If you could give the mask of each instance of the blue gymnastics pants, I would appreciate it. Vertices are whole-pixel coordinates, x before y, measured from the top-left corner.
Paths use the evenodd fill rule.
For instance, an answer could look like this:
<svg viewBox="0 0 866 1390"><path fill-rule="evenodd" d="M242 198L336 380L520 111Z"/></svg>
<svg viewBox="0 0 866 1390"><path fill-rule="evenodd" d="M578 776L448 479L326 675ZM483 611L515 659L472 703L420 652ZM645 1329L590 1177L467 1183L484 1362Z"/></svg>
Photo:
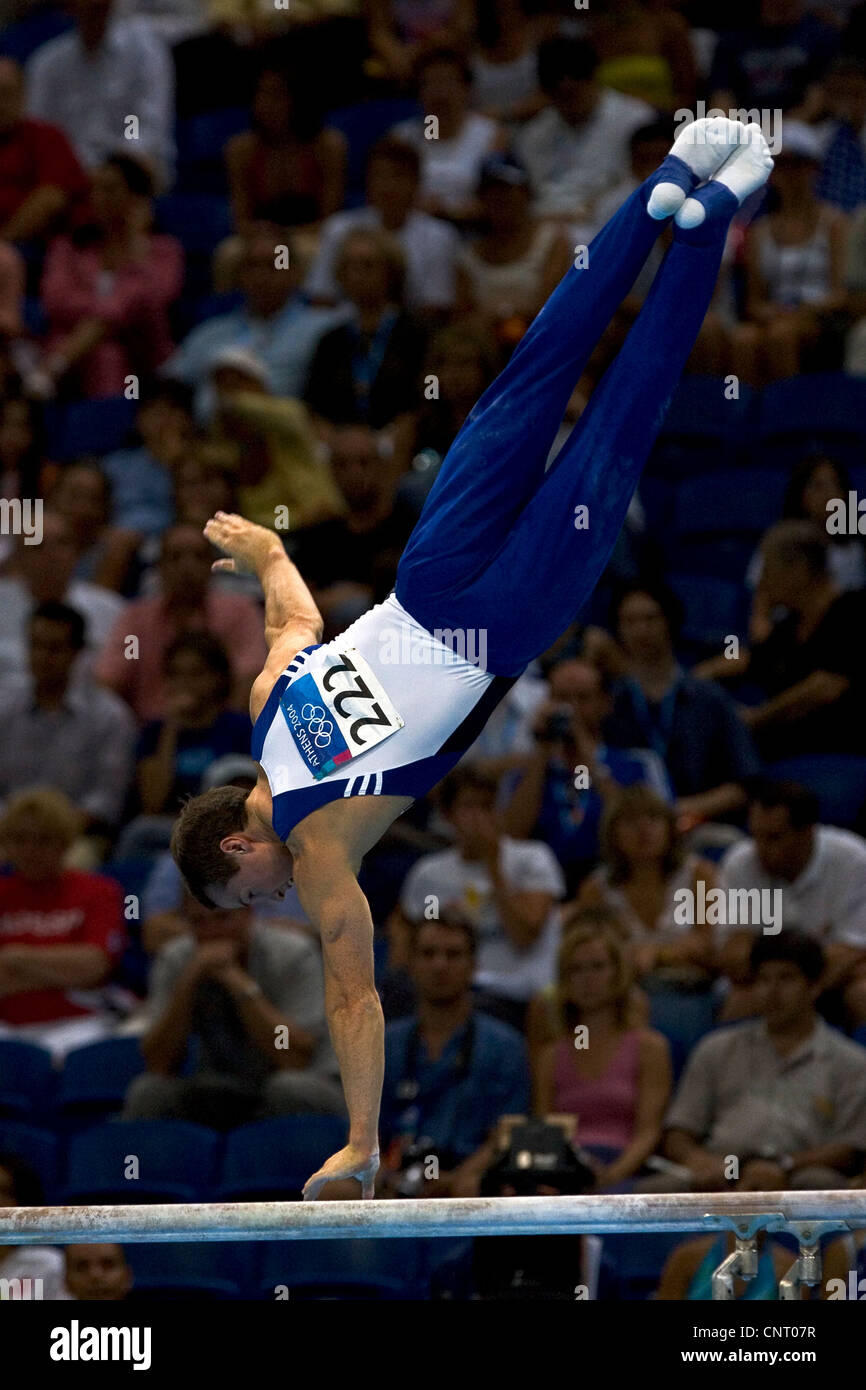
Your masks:
<svg viewBox="0 0 866 1390"><path fill-rule="evenodd" d="M603 572L624 521L628 506L712 297L729 222L738 202L723 185L713 184L706 223L691 231L674 228L674 239L629 334L550 469L544 468L570 397L599 338L633 284L665 222L650 218L645 206L654 185L666 176L667 159L625 202L590 243L584 268L570 268L520 341L507 366L479 399L448 451L398 566L395 594L407 611L428 629L484 630L488 672L516 677L573 622Z"/></svg>

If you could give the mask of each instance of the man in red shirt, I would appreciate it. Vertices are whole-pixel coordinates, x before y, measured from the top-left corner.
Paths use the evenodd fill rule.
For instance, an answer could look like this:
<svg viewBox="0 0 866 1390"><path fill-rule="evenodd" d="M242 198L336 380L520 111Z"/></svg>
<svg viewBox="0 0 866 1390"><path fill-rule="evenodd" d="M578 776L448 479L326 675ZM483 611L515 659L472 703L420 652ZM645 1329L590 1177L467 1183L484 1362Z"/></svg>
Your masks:
<svg viewBox="0 0 866 1390"><path fill-rule="evenodd" d="M102 984L119 958L125 943L121 889L116 882L87 873L63 869L63 858L78 833L78 814L70 801L60 792L40 787L11 798L0 822L0 855L13 871L0 877L0 1032L39 1043L57 1054L103 1035L112 1024L82 992L94 990Z"/></svg>
<svg viewBox="0 0 866 1390"><path fill-rule="evenodd" d="M24 77L20 67L12 58L2 57L0 61L0 240L15 242L46 240L77 201L83 201L89 189L88 179L65 135L56 126L24 116Z"/></svg>

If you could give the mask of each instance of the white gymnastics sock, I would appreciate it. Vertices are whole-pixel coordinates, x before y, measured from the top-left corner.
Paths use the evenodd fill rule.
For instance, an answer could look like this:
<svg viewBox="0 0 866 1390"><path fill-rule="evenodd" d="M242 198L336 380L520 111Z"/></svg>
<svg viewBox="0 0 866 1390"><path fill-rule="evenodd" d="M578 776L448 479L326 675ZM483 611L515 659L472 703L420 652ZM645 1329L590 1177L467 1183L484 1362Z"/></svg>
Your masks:
<svg viewBox="0 0 866 1390"><path fill-rule="evenodd" d="M708 179L719 170L737 146L742 125L723 116L699 119L685 127L677 137L669 154L680 160L685 166L683 183L689 182L691 187L678 183L662 181L652 191L647 206L648 215L659 221L671 216L682 206L688 194L700 183Z"/></svg>
<svg viewBox="0 0 866 1390"><path fill-rule="evenodd" d="M775 164L759 125L753 123L740 128L742 133L739 144L713 178L712 182L722 184L735 196L740 204L767 181ZM683 203L675 217L676 224L684 229L698 227L706 218L706 208L695 198L689 197Z"/></svg>

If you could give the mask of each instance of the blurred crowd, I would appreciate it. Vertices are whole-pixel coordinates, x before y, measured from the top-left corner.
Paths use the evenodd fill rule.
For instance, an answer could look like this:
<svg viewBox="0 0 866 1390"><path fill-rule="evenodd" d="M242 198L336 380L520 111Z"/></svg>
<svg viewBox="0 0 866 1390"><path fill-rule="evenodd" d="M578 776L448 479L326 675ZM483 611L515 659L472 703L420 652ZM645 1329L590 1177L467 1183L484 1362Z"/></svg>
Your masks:
<svg viewBox="0 0 866 1390"><path fill-rule="evenodd" d="M187 895L167 847L183 799L214 785L253 786L247 696L265 660L262 594L251 577L214 571L203 523L220 508L277 530L315 596L329 638L391 592L400 555L455 435L577 253L666 154L681 125L713 108L761 122L776 162L771 182L734 217L713 302L686 370L684 388L756 409L801 379L855 392L866 373L866 3L781 0L716 8L693 0L291 0L70 0L66 9L30 0L0 31L0 1153L0 1203L68 1196L86 1121L199 1125L230 1139L253 1124L343 1124L345 1106L326 1024L318 942L296 900L208 913ZM560 640L520 677L458 769L396 824L363 864L387 1031L380 1195L753 1190L866 1185L866 660L866 560L854 489L866 483L866 433L840 441L811 426L744 460L694 427L655 453L597 594ZM570 1296L579 1277L592 1297L702 1298L728 1248L723 1239L682 1243L663 1268L630 1280L615 1242L479 1242L437 1266L431 1287L449 1297ZM43 1277L61 1298L127 1298L134 1275L119 1246L0 1251L0 1277ZM576 385L558 443L575 423L637 314L672 234L665 232ZM63 1077L84 1052L98 1075L111 1043L138 1049L120 1085L62 1109ZM786 1251L767 1240L751 1296L774 1298ZM48 1055L54 1092L27 1088L19 1046ZM56 1166L42 1164L22 1130L54 1134ZM855 524L833 530L827 513L855 497ZM827 1261L844 1274L858 1251L839 1241Z"/></svg>

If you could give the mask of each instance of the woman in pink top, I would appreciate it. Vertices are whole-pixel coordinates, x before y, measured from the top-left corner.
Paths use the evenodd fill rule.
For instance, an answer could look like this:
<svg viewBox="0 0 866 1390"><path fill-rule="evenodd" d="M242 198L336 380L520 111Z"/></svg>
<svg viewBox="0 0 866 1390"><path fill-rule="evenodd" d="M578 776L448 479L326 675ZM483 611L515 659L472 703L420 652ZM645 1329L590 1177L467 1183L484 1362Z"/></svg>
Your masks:
<svg viewBox="0 0 866 1390"><path fill-rule="evenodd" d="M49 323L44 366L55 385L65 378L76 394L99 397L123 394L129 375L145 376L160 366L173 348L167 310L180 293L183 275L183 251L175 238L150 233L152 182L150 174L139 162L124 155L112 155L92 175L92 222L69 237L56 238L48 251L41 286L41 300Z"/></svg>
<svg viewBox="0 0 866 1390"><path fill-rule="evenodd" d="M615 1185L636 1174L658 1145L663 1118L671 1094L672 1076L668 1044L661 1034L633 1022L631 969L622 941L612 928L577 924L566 933L560 948L555 994L562 1034L538 1053L534 1079L534 1107L536 1114L573 1114L578 1118L577 1142L597 1158L599 1188Z"/></svg>

